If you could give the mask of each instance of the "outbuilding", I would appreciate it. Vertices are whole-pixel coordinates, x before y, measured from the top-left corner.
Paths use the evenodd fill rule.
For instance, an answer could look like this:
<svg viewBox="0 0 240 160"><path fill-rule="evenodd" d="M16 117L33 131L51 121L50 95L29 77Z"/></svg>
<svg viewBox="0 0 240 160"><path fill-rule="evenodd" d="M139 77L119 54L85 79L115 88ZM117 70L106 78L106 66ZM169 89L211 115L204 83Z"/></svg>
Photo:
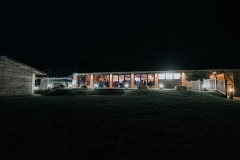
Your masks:
<svg viewBox="0 0 240 160"><path fill-rule="evenodd" d="M45 75L45 73L27 65L17 61L13 59L6 56L0 56L0 96L11 95L32 95L34 94L35 80L35 76L38 75Z"/></svg>

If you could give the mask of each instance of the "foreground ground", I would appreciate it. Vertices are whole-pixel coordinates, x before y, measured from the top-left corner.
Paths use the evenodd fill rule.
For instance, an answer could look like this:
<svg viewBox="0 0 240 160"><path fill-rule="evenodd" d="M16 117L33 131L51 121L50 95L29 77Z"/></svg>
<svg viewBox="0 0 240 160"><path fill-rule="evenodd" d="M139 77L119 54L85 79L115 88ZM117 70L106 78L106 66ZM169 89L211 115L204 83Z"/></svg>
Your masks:
<svg viewBox="0 0 240 160"><path fill-rule="evenodd" d="M83 160L88 159L112 159L116 160L121 159L131 160L136 159L240 159L240 101L234 101L223 98L214 93L208 92L180 91L143 91L136 90L129 91L123 95L97 95L65 96L9 98L0 98L0 143L0 159L79 159Z"/></svg>

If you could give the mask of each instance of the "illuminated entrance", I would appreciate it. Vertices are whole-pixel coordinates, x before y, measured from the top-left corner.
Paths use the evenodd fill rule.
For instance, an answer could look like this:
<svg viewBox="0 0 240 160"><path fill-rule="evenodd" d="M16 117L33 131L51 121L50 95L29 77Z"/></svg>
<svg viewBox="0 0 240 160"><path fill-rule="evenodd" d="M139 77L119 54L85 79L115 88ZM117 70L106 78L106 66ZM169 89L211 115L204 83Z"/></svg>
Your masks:
<svg viewBox="0 0 240 160"><path fill-rule="evenodd" d="M127 88L131 86L131 76L130 74L127 74L123 75L113 75L113 87L116 88Z"/></svg>
<svg viewBox="0 0 240 160"><path fill-rule="evenodd" d="M148 88L154 88L154 74L135 74L134 79L134 86L137 87L141 85L145 85L150 87Z"/></svg>
<svg viewBox="0 0 240 160"><path fill-rule="evenodd" d="M86 86L89 87L90 85L90 75L79 75L78 78L78 82L77 86L80 87Z"/></svg>
<svg viewBox="0 0 240 160"><path fill-rule="evenodd" d="M109 87L110 83L109 82L109 75L94 75L93 78L94 87Z"/></svg>

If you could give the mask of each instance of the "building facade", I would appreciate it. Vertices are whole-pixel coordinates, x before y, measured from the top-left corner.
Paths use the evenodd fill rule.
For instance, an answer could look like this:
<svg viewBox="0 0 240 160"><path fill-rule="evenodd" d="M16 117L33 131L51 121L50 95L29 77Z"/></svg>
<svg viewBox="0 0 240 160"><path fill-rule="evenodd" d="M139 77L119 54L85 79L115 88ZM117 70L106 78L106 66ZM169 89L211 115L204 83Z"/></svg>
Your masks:
<svg viewBox="0 0 240 160"><path fill-rule="evenodd" d="M35 85L36 89L42 90L51 89L60 85L63 85L65 89L66 88L72 88L72 79L74 78L70 77L36 77Z"/></svg>
<svg viewBox="0 0 240 160"><path fill-rule="evenodd" d="M44 75L45 73L38 70L34 68L22 63L8 57L4 56L0 56L0 95L32 95L34 94L35 80L35 76L38 75Z"/></svg>
<svg viewBox="0 0 240 160"><path fill-rule="evenodd" d="M186 86L188 81L200 80L201 81L204 79L212 79L217 78L221 80L226 80L227 84L227 89L232 88L234 89L234 96L240 96L240 69L209 69L207 70L183 70L161 71L145 71L123 72L115 72L81 73L77 73L73 74L73 79L72 84L73 88L83 88L83 86L87 86L87 88L96 88L94 87L101 88L136 88L141 85L145 85L151 88L159 88L160 85L162 85L166 88L173 88L177 85Z"/></svg>

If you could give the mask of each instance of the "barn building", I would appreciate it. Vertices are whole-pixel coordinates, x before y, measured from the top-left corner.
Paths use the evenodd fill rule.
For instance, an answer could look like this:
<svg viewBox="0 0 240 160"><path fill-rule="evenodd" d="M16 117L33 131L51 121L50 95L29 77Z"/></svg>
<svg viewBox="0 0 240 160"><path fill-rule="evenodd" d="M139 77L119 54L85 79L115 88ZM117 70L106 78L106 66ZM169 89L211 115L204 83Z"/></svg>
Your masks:
<svg viewBox="0 0 240 160"><path fill-rule="evenodd" d="M38 70L34 68L22 63L15 60L6 56L0 56L0 96L11 95L32 95L34 94L35 80L35 76L38 75L45 75L45 73Z"/></svg>

